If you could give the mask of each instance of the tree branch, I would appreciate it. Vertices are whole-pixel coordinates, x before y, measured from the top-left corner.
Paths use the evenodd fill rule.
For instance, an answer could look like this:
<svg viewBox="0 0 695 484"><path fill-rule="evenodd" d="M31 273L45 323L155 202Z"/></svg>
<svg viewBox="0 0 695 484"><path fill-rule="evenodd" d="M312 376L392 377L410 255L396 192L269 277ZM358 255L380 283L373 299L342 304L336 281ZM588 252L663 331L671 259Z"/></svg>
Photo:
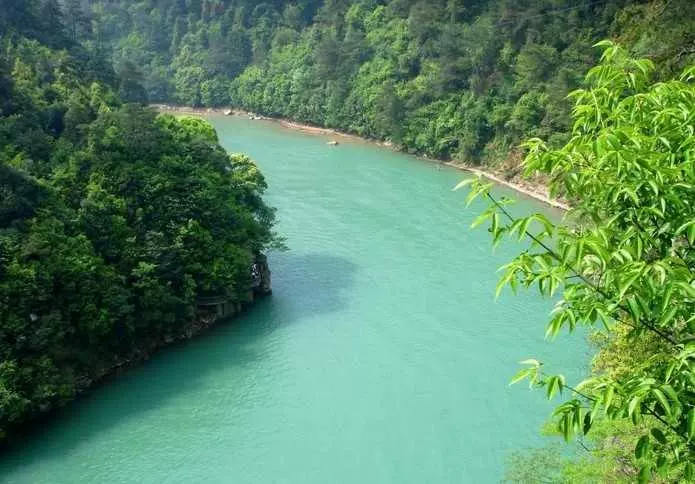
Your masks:
<svg viewBox="0 0 695 484"><path fill-rule="evenodd" d="M528 231L525 231L526 236L530 238L549 253L555 260L569 269L587 285L593 289L605 299L610 300L610 295L582 274L570 264L564 262L560 256L537 237ZM646 321L641 321L644 326L674 346L677 346L679 343L669 335L659 329L650 322ZM515 222L515 218L488 192L486 195L493 203L511 222ZM617 306L629 315L630 310L623 305Z"/></svg>

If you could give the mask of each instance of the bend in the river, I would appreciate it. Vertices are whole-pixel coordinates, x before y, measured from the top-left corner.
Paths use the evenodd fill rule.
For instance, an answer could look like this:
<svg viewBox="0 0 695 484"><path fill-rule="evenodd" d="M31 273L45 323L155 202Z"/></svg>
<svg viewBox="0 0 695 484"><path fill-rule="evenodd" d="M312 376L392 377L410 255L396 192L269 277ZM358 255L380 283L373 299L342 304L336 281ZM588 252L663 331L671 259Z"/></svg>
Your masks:
<svg viewBox="0 0 695 484"><path fill-rule="evenodd" d="M289 252L270 254L275 294L241 318L217 327L197 339L161 352L145 365L103 387L75 405L18 449L0 458L0 481L10 483L327 483L418 483L499 482L506 457L512 450L540 444L539 427L552 407L526 388L507 386L520 359L540 355L561 370L577 373L586 350L580 342L564 339L551 344L542 339L551 302L529 295L493 300L498 268L519 248L507 244L493 253L487 231L467 228L483 205L464 208L465 194L450 191L463 174L358 141L342 142L339 147L327 146L328 138L285 130L273 123L221 116L213 118L223 144L232 151L247 152L257 161L269 181L268 200L278 208L279 231L288 237ZM539 210L540 205L522 200L518 211Z"/></svg>

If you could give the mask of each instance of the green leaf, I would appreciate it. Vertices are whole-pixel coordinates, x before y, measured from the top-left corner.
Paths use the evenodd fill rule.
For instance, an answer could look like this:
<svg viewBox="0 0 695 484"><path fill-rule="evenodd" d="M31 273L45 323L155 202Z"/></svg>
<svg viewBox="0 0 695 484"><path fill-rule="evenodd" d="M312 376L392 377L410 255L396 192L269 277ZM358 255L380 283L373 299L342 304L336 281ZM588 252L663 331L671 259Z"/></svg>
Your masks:
<svg viewBox="0 0 695 484"><path fill-rule="evenodd" d="M611 385L607 386L603 396L604 416L609 409L612 403L614 396L615 389L614 386Z"/></svg>
<svg viewBox="0 0 695 484"><path fill-rule="evenodd" d="M519 371L511 380L509 384L510 386L515 384L525 379L530 377L533 371L533 368L527 368Z"/></svg>
<svg viewBox="0 0 695 484"><path fill-rule="evenodd" d="M688 440L691 440L695 435L695 408L691 408L688 412L686 422L687 420L687 434Z"/></svg>
<svg viewBox="0 0 695 484"><path fill-rule="evenodd" d="M588 412L584 417L584 420L582 430L583 434L586 435L588 434L592 426L593 421L593 417L592 412Z"/></svg>
<svg viewBox="0 0 695 484"><path fill-rule="evenodd" d="M466 198L466 205L469 206L478 198L488 193L489 189L494 185L491 183L484 183L477 178L476 183L473 183L470 191Z"/></svg>
<svg viewBox="0 0 695 484"><path fill-rule="evenodd" d="M499 215L496 211L492 214L491 225L491 229L495 235L498 231L499 225Z"/></svg>
<svg viewBox="0 0 695 484"><path fill-rule="evenodd" d="M666 443L666 438L662 431L660 429L656 428L652 428L651 430L651 434L655 439L658 442L662 445Z"/></svg>
<svg viewBox="0 0 695 484"><path fill-rule="evenodd" d="M669 284L664 292L663 298L661 304L661 311L663 312L667 310L669 308L670 304L673 294L674 290L674 286L670 284L670 286Z"/></svg>
<svg viewBox="0 0 695 484"><path fill-rule="evenodd" d="M546 384L546 396L548 400L552 399L556 392L556 376L552 376L547 379Z"/></svg>
<svg viewBox="0 0 695 484"><path fill-rule="evenodd" d="M675 233L678 235L685 233L688 240L691 245L695 243L695 220L690 220L678 228Z"/></svg>
<svg viewBox="0 0 695 484"><path fill-rule="evenodd" d="M641 259L642 258L643 250L643 244L642 237L637 235L636 240L636 255L637 259Z"/></svg>
<svg viewBox="0 0 695 484"><path fill-rule="evenodd" d="M493 232L493 248L496 248L504 235L508 231L507 227L499 227L498 229ZM512 278L509 283L513 283L514 279Z"/></svg>
<svg viewBox="0 0 695 484"><path fill-rule="evenodd" d="M496 287L495 298L498 299L506 285L511 284L512 280L516 277L515 269L512 267L510 267L502 278L498 282Z"/></svg>
<svg viewBox="0 0 695 484"><path fill-rule="evenodd" d="M606 39L598 42L593 45L593 47L599 47L603 48L614 47L615 45L613 41Z"/></svg>
<svg viewBox="0 0 695 484"><path fill-rule="evenodd" d="M661 391L662 390L669 401L672 402L672 406L674 418L676 418L680 415L681 405L679 396L675 389L669 384L665 384L660 387Z"/></svg>
<svg viewBox="0 0 695 484"><path fill-rule="evenodd" d="M472 223L470 228L475 228L477 227L489 219L493 216L493 212L490 210L486 210L486 211L477 217L476 218Z"/></svg>
<svg viewBox="0 0 695 484"><path fill-rule="evenodd" d="M565 384L565 378L561 375L556 375L548 378L546 382L547 387L546 390L546 395L549 401L559 392L562 392Z"/></svg>
<svg viewBox="0 0 695 484"><path fill-rule="evenodd" d="M629 403L628 408L628 414L631 418L634 415L639 415L641 412L641 403L642 399L638 396L634 396Z"/></svg>
<svg viewBox="0 0 695 484"><path fill-rule="evenodd" d="M667 416L671 417L671 407L667 399L664 394L661 390L657 388L652 388L651 392L657 399L662 408Z"/></svg>
<svg viewBox="0 0 695 484"><path fill-rule="evenodd" d="M552 235L555 229L555 225L545 216L542 214L538 213L534 215L535 220L536 220L542 224L544 228L544 230L548 235Z"/></svg>
<svg viewBox="0 0 695 484"><path fill-rule="evenodd" d="M683 281L680 281L676 283L676 285L681 288L686 295L686 296L691 298L695 298L695 287L692 285L688 283Z"/></svg>
<svg viewBox="0 0 695 484"><path fill-rule="evenodd" d="M670 323L680 308L676 305L671 305L668 309L662 316L660 323L661 326L664 326Z"/></svg>
<svg viewBox="0 0 695 484"><path fill-rule="evenodd" d="M532 221L532 217L529 217L521 219L521 223L518 230L519 230L519 240L521 241L527 235L529 226Z"/></svg>
<svg viewBox="0 0 695 484"><path fill-rule="evenodd" d="M693 463L689 462L685 464L684 470L684 474L685 478L689 481L692 481L695 477L695 466Z"/></svg>
<svg viewBox="0 0 695 484"><path fill-rule="evenodd" d="M476 182L481 178L477 177L479 178L471 178L465 179L458 183L451 191L455 191L459 190Z"/></svg>
<svg viewBox="0 0 695 484"><path fill-rule="evenodd" d="M572 435L572 429L571 422L569 414L564 414L560 422L560 429L565 440L565 441L569 441Z"/></svg>
<svg viewBox="0 0 695 484"><path fill-rule="evenodd" d="M662 478L666 478L668 474L668 462L665 456L664 455L660 455L657 459L656 461L656 465L657 471Z"/></svg>
<svg viewBox="0 0 695 484"><path fill-rule="evenodd" d="M641 275L641 271L636 271L628 277L623 280L619 286L619 298L623 298L628 289L630 289L635 282Z"/></svg>
<svg viewBox="0 0 695 484"><path fill-rule="evenodd" d="M634 297L630 297L627 301L633 321L636 323L641 319L641 310L637 301Z"/></svg>
<svg viewBox="0 0 695 484"><path fill-rule="evenodd" d="M635 455L636 459L640 460L645 457L649 450L650 444L650 440L649 435L643 435L638 441L635 448Z"/></svg>

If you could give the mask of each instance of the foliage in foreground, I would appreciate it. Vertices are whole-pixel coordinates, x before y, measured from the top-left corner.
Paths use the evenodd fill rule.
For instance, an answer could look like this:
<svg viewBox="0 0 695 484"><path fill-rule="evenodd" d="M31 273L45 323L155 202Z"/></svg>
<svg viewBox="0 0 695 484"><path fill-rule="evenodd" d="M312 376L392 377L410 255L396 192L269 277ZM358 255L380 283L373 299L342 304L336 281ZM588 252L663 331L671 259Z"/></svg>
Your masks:
<svg viewBox="0 0 695 484"><path fill-rule="evenodd" d="M9 431L40 413L70 401L87 380L101 375L119 361L151 348L163 339L178 336L185 324L194 319L197 295L222 294L240 302L248 291L253 258L273 241L273 212L260 198L267 184L254 164L244 155L229 156L219 144L214 129L205 121L161 116L138 105L122 105L110 86L92 75L92 63L75 57L82 50L60 30L27 33L33 40L17 34L32 26L32 1L0 14L0 25L8 14L21 14L28 23L12 24L12 35L0 36L0 290L0 442ZM60 47L50 48L36 38Z"/></svg>
<svg viewBox="0 0 695 484"><path fill-rule="evenodd" d="M587 74L587 88L571 93L574 100L572 137L565 146L554 151L538 138L527 141L526 173L542 172L550 177L552 193L567 196L574 206L560 226L540 214L514 219L507 209L510 200L498 199L490 192L491 184L473 179L460 184L473 186L469 198L488 197L492 204L475 223L490 221L495 244L505 236L530 239L530 247L504 267L498 290L535 287L545 296L561 295L547 328L548 338L584 325L596 331L603 344L591 377L573 385L535 359L528 359L513 382L527 379L532 387L543 387L550 400L563 392L567 396L553 413L558 430L564 437L583 436L602 442L610 437L632 446L626 462L615 459L613 473L626 466L625 475L639 480L692 481L695 477L695 136L695 66L685 70L678 80L652 82L653 64L647 60L634 60L611 42L602 42L602 62ZM599 437L596 428L608 423L614 425L609 437ZM630 431L623 430L627 421Z"/></svg>

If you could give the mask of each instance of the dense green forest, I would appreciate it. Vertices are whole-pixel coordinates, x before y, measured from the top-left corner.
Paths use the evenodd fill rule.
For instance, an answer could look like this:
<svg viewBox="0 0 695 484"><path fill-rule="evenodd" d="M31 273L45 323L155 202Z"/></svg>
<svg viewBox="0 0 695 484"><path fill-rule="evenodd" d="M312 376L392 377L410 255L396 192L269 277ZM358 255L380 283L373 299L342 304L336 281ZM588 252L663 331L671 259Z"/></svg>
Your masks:
<svg viewBox="0 0 695 484"><path fill-rule="evenodd" d="M333 0L257 1L244 0L113 0L92 2L91 20L97 27L93 42L113 51L114 64L124 79L121 90L125 98L199 106L232 106L338 129L391 142L411 152L476 164L518 163L516 146L526 137L541 136L558 147L568 138L571 106L565 95L581 85L584 74L597 60L598 52L590 46L603 38L615 38L638 54L653 59L664 79L678 73L695 54L695 3L689 0L615 0L578 2L574 0Z"/></svg>
<svg viewBox="0 0 695 484"><path fill-rule="evenodd" d="M196 297L223 294L238 302L246 298L255 256L272 242L273 211L260 199L266 183L255 165L244 155L229 156L219 145L214 129L205 121L161 116L141 105L122 103L116 91L129 81L118 76L97 44L79 39L93 34L74 1L62 8L56 1L4 1L0 1L0 246L0 441L14 428L43 412L73 399L77 391L116 364L158 345L163 339L178 337L185 325L196 318Z"/></svg>
<svg viewBox="0 0 695 484"><path fill-rule="evenodd" d="M475 224L488 221L496 244L505 236L531 240L531 245L505 268L500 286L535 287L548 298L562 295L548 326L548 337L587 326L597 349L589 377L577 385L530 358L515 380L526 380L552 398L561 397L549 433L580 440L575 454L552 447L514 455L507 477L511 482L691 482L695 480L695 345L695 179L693 129L695 114L695 3L690 0L498 0L308 0L255 2L248 0L0 0L0 436L38 414L73 399L83 382L119 361L181 331L194 318L196 297L220 293L239 301L248 286L253 257L275 242L273 211L261 200L266 183L253 162L243 155L227 156L206 121L159 116L143 105L153 101L198 106L233 106L386 140L407 151L474 164L500 165L544 177L554 194L568 197L575 207L561 226L538 214L517 220L482 180L461 184L493 203ZM626 48L605 41L598 50L593 44L609 37Z"/></svg>
<svg viewBox="0 0 695 484"><path fill-rule="evenodd" d="M531 237L533 245L508 266L502 281L513 286L537 286L546 296L564 295L549 324L548 335L588 325L597 350L590 377L576 386L531 360L519 376L544 389L550 399L564 393L565 401L557 408L548 432L568 438L579 436L577 451L569 454L556 446L517 453L510 462L507 478L512 482L682 482L695 480L692 439L695 435L692 381L693 244L695 240L692 152L692 71L682 72L695 61L695 2L688 0L614 0L577 2L570 0L356 0L297 1L187 0L176 2L119 0L94 2L91 14L104 48L111 49L115 67L130 83L121 87L122 95L133 100L200 106L233 106L331 128L390 142L410 152L472 164L500 165L513 174L523 166L530 175L542 174L556 194L568 196L576 206L567 225L557 226L541 216L507 221L506 200L496 201L481 220L489 219L496 242L506 234ZM603 54L593 44L610 37L628 50L604 45ZM476 184L472 194L489 195L486 186ZM524 150L531 153L522 164Z"/></svg>

